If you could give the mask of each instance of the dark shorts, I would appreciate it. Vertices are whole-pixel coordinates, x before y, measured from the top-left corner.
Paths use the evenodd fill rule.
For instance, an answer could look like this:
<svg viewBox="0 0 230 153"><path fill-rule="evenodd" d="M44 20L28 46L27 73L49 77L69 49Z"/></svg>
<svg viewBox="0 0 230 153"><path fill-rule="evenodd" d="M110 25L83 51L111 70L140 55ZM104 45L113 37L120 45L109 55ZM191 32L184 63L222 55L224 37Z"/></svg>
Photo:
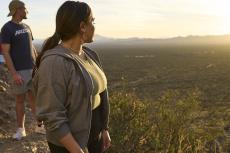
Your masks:
<svg viewBox="0 0 230 153"><path fill-rule="evenodd" d="M48 145L51 153L70 153L66 148L58 146L48 142ZM83 153L89 153L87 149L82 150L85 152Z"/></svg>
<svg viewBox="0 0 230 153"><path fill-rule="evenodd" d="M101 104L100 106L93 110L92 113L91 127L89 139L88 143L88 147L89 153L102 153L102 126L101 109Z"/></svg>

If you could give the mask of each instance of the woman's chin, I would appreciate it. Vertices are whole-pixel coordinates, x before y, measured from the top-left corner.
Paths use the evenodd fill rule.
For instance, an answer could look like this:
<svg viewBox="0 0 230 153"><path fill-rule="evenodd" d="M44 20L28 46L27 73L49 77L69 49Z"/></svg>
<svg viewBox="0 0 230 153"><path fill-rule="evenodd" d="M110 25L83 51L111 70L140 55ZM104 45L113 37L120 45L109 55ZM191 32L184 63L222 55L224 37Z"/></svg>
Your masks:
<svg viewBox="0 0 230 153"><path fill-rule="evenodd" d="M94 41L93 38L91 39L89 39L84 42L86 43L92 43Z"/></svg>

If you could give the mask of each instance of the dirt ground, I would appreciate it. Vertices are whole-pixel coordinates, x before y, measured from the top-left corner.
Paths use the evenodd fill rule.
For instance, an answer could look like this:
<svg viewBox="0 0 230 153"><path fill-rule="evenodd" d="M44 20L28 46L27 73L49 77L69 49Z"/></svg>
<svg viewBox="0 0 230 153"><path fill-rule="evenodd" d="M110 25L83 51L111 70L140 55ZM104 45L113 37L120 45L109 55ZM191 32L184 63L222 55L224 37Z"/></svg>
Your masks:
<svg viewBox="0 0 230 153"><path fill-rule="evenodd" d="M12 136L16 130L17 126L16 125L15 104L14 98L9 91L8 75L5 67L0 66L0 153L49 153L48 147L46 142L45 135L38 134L34 133L35 122L32 114L30 110L27 106L27 102L25 103L26 107L25 112L26 110L26 122L25 126L27 135L25 138L20 141L12 140Z"/></svg>

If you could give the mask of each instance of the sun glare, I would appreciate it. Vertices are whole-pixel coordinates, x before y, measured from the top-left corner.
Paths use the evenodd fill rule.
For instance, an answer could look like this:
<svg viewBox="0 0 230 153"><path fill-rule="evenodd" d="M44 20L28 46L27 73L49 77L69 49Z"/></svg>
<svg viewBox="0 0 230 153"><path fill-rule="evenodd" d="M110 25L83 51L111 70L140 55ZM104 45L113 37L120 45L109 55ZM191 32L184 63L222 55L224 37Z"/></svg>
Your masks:
<svg viewBox="0 0 230 153"><path fill-rule="evenodd" d="M222 33L230 33L230 19L229 21L230 15L230 1L225 1L225 3L221 4L221 1L219 1L220 3L217 10L217 13L219 13L221 22L222 24L222 26L220 30Z"/></svg>

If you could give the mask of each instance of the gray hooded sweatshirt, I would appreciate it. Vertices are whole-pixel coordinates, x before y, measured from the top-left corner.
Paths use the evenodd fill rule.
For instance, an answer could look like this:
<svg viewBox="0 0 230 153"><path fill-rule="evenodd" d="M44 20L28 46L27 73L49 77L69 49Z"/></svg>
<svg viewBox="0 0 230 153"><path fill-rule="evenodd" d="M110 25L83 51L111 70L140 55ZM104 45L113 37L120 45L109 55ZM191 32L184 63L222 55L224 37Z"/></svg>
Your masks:
<svg viewBox="0 0 230 153"><path fill-rule="evenodd" d="M61 138L63 138L66 134L71 133L80 146L83 148L87 147L88 140L91 126L92 108L92 97L93 85L92 80L89 74L85 69L67 48L63 48L60 44L54 48L50 50L46 51L41 60L41 63L33 78L34 91L36 103L36 111L37 119L43 121L45 125L47 139L49 142L59 146L64 146L59 142ZM102 125L102 129L107 129L108 127L109 106L107 89L100 94L101 98L101 109ZM96 53L88 48L84 47L84 51L97 63L99 67L101 67L99 59Z"/></svg>

